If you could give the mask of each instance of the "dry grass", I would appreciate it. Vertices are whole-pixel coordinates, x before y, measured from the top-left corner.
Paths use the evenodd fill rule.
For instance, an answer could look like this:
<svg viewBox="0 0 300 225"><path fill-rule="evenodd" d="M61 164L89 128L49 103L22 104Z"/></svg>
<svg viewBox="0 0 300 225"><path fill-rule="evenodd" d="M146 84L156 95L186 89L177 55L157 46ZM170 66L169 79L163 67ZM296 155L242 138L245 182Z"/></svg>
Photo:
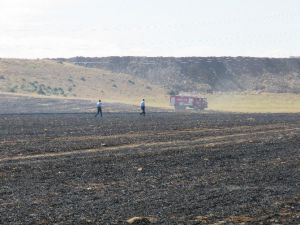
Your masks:
<svg viewBox="0 0 300 225"><path fill-rule="evenodd" d="M150 83L145 80L126 74L119 74L104 70L99 69L87 68L67 63L60 63L48 60L0 59L0 92L6 92L22 94L33 96L56 97L61 97L81 99L102 99L106 102L119 102L129 104L138 104L142 98L146 98L148 106L162 107L167 99L166 90L162 87Z"/></svg>
<svg viewBox="0 0 300 225"><path fill-rule="evenodd" d="M260 113L265 113L269 112L274 113L291 113L300 112L300 94L282 93L279 94L275 93L266 93L254 94L248 93L244 94L240 93L221 93L217 94L211 94L207 96L210 110L222 111L231 112L248 112L252 113L256 112Z"/></svg>

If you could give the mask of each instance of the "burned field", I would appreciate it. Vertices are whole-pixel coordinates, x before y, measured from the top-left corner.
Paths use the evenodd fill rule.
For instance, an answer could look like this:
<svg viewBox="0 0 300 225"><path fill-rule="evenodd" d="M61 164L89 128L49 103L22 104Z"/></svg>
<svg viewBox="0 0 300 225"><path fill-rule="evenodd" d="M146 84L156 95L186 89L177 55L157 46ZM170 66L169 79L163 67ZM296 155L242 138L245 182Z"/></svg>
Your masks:
<svg viewBox="0 0 300 225"><path fill-rule="evenodd" d="M139 224L300 224L300 114L198 114L152 113L143 118L134 113L107 113L103 119L96 119L92 113L80 114L46 114L0 115L0 224L128 224L127 220L135 216L146 217L131 223Z"/></svg>

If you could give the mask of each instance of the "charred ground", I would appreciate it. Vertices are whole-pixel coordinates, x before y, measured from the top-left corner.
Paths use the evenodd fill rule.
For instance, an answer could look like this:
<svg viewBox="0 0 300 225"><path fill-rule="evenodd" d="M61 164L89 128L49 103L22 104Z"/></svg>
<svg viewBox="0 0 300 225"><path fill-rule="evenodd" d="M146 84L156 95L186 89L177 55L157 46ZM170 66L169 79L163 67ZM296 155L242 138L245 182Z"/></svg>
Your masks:
<svg viewBox="0 0 300 225"><path fill-rule="evenodd" d="M0 153L0 224L126 224L127 219L136 216L146 216L154 224L236 224L240 223L253 224L300 224L300 131L299 114L197 114L151 113L144 118L134 113L110 113L102 119L95 119L93 114L84 113L80 114L20 114L0 116Z"/></svg>

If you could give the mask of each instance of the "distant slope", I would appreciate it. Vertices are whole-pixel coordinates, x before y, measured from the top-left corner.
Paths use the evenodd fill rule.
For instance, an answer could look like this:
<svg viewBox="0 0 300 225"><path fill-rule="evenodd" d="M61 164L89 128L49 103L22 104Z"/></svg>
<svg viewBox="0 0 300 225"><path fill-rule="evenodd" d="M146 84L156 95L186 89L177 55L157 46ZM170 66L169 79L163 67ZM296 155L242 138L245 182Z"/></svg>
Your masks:
<svg viewBox="0 0 300 225"><path fill-rule="evenodd" d="M92 116L95 115L95 99L91 100L81 99L72 99L66 98L48 97L32 96L24 95L16 93L0 93L0 114L9 114L32 113L92 113ZM110 103L105 101L103 108L103 112L106 118L108 112L136 112L140 109L134 105L118 103ZM157 108L153 107L147 107L147 112L158 112L169 110L167 109Z"/></svg>
<svg viewBox="0 0 300 225"><path fill-rule="evenodd" d="M32 95L48 96L73 98L102 99L107 102L120 102L130 104L138 104L141 98L147 98L148 105L159 106L165 103L167 91L159 85L151 84L144 79L132 75L116 73L102 69L86 68L65 62L58 62L51 60L34 60L12 59L0 59L0 92L8 92Z"/></svg>
<svg viewBox="0 0 300 225"><path fill-rule="evenodd" d="M183 58L161 57L115 57L93 58L76 57L68 59L57 59L61 61L66 61L87 67L100 68L119 73L131 74L137 77L145 79L154 84L162 84L167 88L176 92L182 91L209 92L219 91L223 92L242 91L252 91L282 93L300 93L300 58L288 58L284 59L270 58L231 57L189 57Z"/></svg>

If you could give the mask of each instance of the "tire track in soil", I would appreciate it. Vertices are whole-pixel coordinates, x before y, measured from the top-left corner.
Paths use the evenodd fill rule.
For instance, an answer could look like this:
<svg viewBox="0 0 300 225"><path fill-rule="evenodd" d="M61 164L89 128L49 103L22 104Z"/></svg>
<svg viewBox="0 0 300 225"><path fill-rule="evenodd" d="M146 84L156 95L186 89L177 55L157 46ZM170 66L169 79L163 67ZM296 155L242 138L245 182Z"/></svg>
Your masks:
<svg viewBox="0 0 300 225"><path fill-rule="evenodd" d="M140 132L129 132L124 134L107 136L100 136L95 135L89 136L83 135L79 136L59 137L49 138L43 136L32 139L22 142L21 143L24 144L22 149L19 149L20 143L14 142L10 141L0 142L0 146L8 152L1 157L6 158L21 156L28 156L31 151L31 155L40 155L49 153L70 152L101 148L103 143L107 146L113 147L145 143L149 144L154 142L158 143L170 141L185 141L188 137L190 142L197 140L201 137L202 138L210 136L217 136L226 133L233 134L246 132L269 131L279 129L284 129L293 127L297 127L297 125L291 125L287 126L286 124L278 123L278 124L251 126L241 126L229 128L200 128L184 129L171 131L167 130L166 132L161 131L157 132L146 132L148 131ZM36 147L40 145L40 149Z"/></svg>
<svg viewBox="0 0 300 225"><path fill-rule="evenodd" d="M44 159L61 157L65 157L77 155L88 154L110 151L120 151L137 149L143 146L143 149L157 147L160 151L167 150L173 150L185 148L198 147L214 147L226 144L235 143L251 142L255 142L263 140L267 140L270 136L274 138L274 134L286 135L288 134L297 135L297 137L300 133L294 131L299 131L300 128L296 127L297 128L277 129L265 130L257 132L250 130L246 132L242 133L225 135L221 135L212 137L207 137L189 140L154 142L142 144L141 143L120 145L111 147L95 148L89 149L85 149L73 151L62 152L48 153L20 156L7 157L0 159L0 163L3 163L17 161L26 161ZM240 138L245 137L244 140ZM240 139L234 141L236 138ZM250 136L253 139L249 139ZM232 140L226 140L228 139L234 139Z"/></svg>
<svg viewBox="0 0 300 225"><path fill-rule="evenodd" d="M80 136L60 137L45 137L41 136L41 138L32 140L33 141L41 141L39 140L55 142L60 141L82 141L103 140L123 138L145 137L152 138L159 135L164 135L175 136L181 134L181 135L188 134L192 133L193 134L209 132L221 132L221 133L229 131L230 132L239 132L245 129L245 130L250 129L248 130L252 132L259 131L265 131L277 129L285 129L287 125L279 123L280 124L262 125L258 125L254 127L250 126L241 126L229 128L198 128L178 130L162 132L149 131L139 132L131 132L123 134L106 136L91 135L85 136L84 135ZM8 140L0 141L0 144L11 144L15 145L28 142L28 139L21 139L15 140ZM291 125L287 126L291 128ZM296 127L297 129L297 125L293 125Z"/></svg>

